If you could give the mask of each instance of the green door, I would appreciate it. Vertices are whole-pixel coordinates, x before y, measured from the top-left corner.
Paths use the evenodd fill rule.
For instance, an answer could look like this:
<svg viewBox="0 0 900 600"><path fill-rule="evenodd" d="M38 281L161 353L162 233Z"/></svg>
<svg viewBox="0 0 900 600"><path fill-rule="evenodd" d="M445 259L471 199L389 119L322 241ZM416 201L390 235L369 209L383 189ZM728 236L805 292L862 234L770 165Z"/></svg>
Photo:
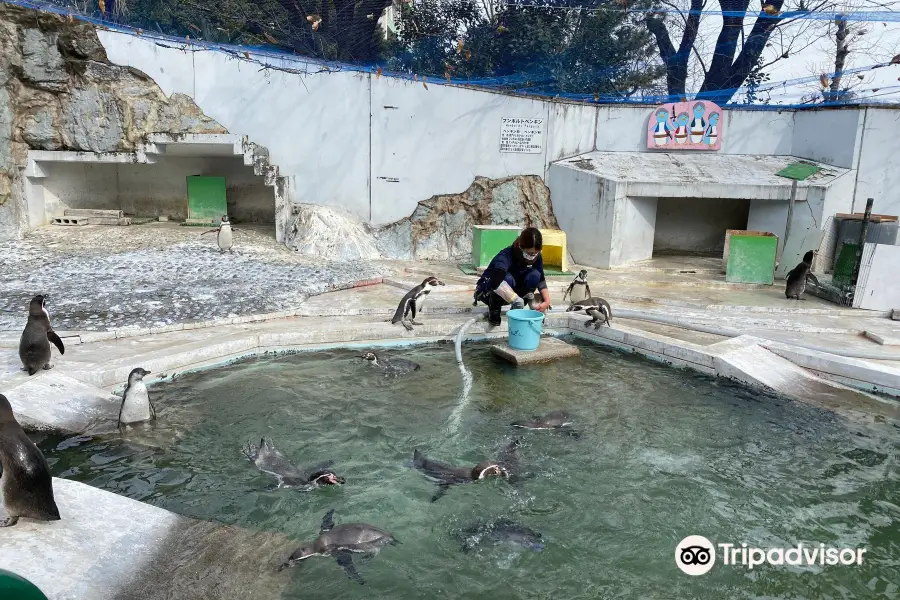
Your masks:
<svg viewBox="0 0 900 600"><path fill-rule="evenodd" d="M208 225L217 226L221 221L221 217L227 214L226 187L225 177L207 176L187 176L187 183L188 201L187 220L184 225Z"/></svg>

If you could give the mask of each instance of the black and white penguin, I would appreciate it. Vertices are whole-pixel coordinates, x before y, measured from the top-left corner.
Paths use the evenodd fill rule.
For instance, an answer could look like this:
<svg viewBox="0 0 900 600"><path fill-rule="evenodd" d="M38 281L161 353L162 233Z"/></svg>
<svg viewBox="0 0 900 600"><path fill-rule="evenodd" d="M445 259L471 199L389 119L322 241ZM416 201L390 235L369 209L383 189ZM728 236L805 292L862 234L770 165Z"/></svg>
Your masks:
<svg viewBox="0 0 900 600"><path fill-rule="evenodd" d="M469 552L484 544L512 544L525 547L535 551L541 551L544 542L542 534L533 530L526 526L506 518L500 518L495 520L478 520L464 528L454 536L462 542L462 552Z"/></svg>
<svg viewBox="0 0 900 600"><path fill-rule="evenodd" d="M590 290L587 280L588 271L581 269L572 282L571 282L563 296L563 302L565 302L567 296L571 296L571 302L577 302L591 297Z"/></svg>
<svg viewBox="0 0 900 600"><path fill-rule="evenodd" d="M20 339L19 354L24 370L33 375L39 371L51 369L51 342L57 347L61 355L65 353L65 348L62 341L52 328L49 314L46 308L44 295L37 295L30 302L28 320Z"/></svg>
<svg viewBox="0 0 900 600"><path fill-rule="evenodd" d="M422 325L422 323L416 322L415 319L417 310L421 311L422 303L424 299L431 291L434 287L446 285L435 277L429 277L424 279L422 283L409 291L401 300L391 321L392 324L401 323L409 332L413 329L412 325ZM407 317L411 312L411 317L407 323Z"/></svg>
<svg viewBox="0 0 900 600"><path fill-rule="evenodd" d="M54 497L49 466L43 454L25 433L15 418L10 403L4 395L0 394L0 474L0 488L2 488L4 507L8 516L0 521L0 527L14 526L21 517L47 521L60 520L60 515Z"/></svg>
<svg viewBox="0 0 900 600"><path fill-rule="evenodd" d="M282 564L279 570L296 565L299 561L315 556L333 556L349 578L361 585L366 582L356 569L352 559L352 553L361 553L373 556L385 545L397 545L401 543L389 532L365 523L350 523L335 526L333 520L334 509L330 509L323 519L319 535L313 542L303 544L289 556L286 562Z"/></svg>
<svg viewBox="0 0 900 600"><path fill-rule="evenodd" d="M242 450L249 460L254 462L258 469L275 477L278 481L277 485L268 489L285 488L302 488L306 490L312 489L319 485L330 485L345 484L345 479L337 475L329 468L333 462L327 462L303 471L294 466L275 446L272 440L263 436L258 447L251 442Z"/></svg>
<svg viewBox="0 0 900 600"><path fill-rule="evenodd" d="M359 357L367 361L371 366L380 370L387 376L398 376L407 374L420 369L420 365L411 361L400 358L391 358L383 357L379 358L374 352L366 352Z"/></svg>
<svg viewBox="0 0 900 600"><path fill-rule="evenodd" d="M117 427L121 428L126 425L156 420L156 411L150 399L148 390L143 378L151 372L142 368L135 368L130 373L123 394L123 399L121 403Z"/></svg>
<svg viewBox="0 0 900 600"><path fill-rule="evenodd" d="M814 257L814 251L807 251L804 256L802 262L798 264L795 268L788 272L786 279L785 295L787 299L805 300L801 296L805 291L807 282L807 278L811 279L818 288L818 280L810 271L812 262Z"/></svg>
<svg viewBox="0 0 900 600"><path fill-rule="evenodd" d="M509 478L509 471L500 461L488 460L483 461L472 467L454 467L438 461L426 458L419 450L415 448L413 458L413 466L424 473L427 479L438 485L438 492L432 497L431 502L435 502L443 496L451 485L469 483L484 479L488 477L496 477Z"/></svg>
<svg viewBox="0 0 900 600"><path fill-rule="evenodd" d="M576 311L575 312L583 311L594 318L590 321L585 321L585 328L593 324L596 330L604 323L611 327L611 307L605 299L598 297L590 297L581 301L572 303L567 309L566 312Z"/></svg>
<svg viewBox="0 0 900 600"><path fill-rule="evenodd" d="M573 421L570 415L565 411L553 411L543 416L534 415L531 420L520 420L509 424L513 427L531 430L548 430L561 431L566 433L572 437L580 437L578 433L571 429Z"/></svg>
<svg viewBox="0 0 900 600"><path fill-rule="evenodd" d="M220 226L215 229L209 230L200 234L204 235L215 232L217 233L217 244L221 252L228 251L232 251L233 243L233 232L238 230L232 227L227 215L223 215L222 217Z"/></svg>

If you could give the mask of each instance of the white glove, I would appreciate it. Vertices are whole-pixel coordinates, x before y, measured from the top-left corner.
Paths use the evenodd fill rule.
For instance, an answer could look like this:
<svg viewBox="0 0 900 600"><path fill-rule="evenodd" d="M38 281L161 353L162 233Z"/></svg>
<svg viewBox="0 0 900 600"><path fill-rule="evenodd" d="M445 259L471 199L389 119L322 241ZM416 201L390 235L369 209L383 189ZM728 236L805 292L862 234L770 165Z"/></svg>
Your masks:
<svg viewBox="0 0 900 600"><path fill-rule="evenodd" d="M507 303L513 304L516 300L520 300L518 296L509 285L507 282L503 281L494 292L504 299ZM521 305L524 306L524 303Z"/></svg>

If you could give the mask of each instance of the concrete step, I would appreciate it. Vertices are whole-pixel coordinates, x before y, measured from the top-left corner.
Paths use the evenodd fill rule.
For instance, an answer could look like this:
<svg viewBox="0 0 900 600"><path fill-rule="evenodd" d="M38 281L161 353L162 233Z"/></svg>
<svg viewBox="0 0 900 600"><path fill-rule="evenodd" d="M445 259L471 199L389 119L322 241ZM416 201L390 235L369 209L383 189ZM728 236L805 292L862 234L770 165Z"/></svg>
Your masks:
<svg viewBox="0 0 900 600"><path fill-rule="evenodd" d="M67 217L91 217L114 218L123 218L123 211L119 210L91 209L65 209L63 215Z"/></svg>
<svg viewBox="0 0 900 600"><path fill-rule="evenodd" d="M114 217L89 217L89 224L94 225L121 226L127 226L132 224L132 219L125 217L118 218Z"/></svg>

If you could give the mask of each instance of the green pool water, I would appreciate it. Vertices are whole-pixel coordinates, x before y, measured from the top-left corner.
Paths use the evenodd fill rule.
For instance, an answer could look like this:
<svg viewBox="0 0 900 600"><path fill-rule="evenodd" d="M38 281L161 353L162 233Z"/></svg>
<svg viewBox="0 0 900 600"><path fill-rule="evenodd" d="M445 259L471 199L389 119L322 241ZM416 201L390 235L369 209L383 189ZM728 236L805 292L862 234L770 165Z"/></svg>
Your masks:
<svg viewBox="0 0 900 600"><path fill-rule="evenodd" d="M133 439L97 438L77 446L62 438L45 438L40 444L56 474L193 517L286 534L300 541L314 539L323 515L334 507L336 522L364 521L391 531L403 544L385 548L372 560L356 560L367 585L350 582L333 559L315 558L293 572L294 583L285 598L489 598L493 599L704 598L897 598L900 593L900 424L888 421L863 424L820 409L580 342L581 358L547 365L516 368L496 361L483 343L463 345L464 358L473 375L471 401L462 412L457 435L447 434L447 419L457 404L462 382L451 345L385 350L421 363L421 370L401 378L386 379L358 357L358 349L250 360L150 387L159 417L158 426ZM862 566L762 566L751 570L718 564L707 574L693 578L677 569L674 548L687 535L703 535L715 543L743 543L763 549L804 545L867 548ZM410 464L415 447L444 462L468 466L492 455L515 434L524 438L523 468L534 475L516 486L498 480L453 487L440 501L430 502L436 487ZM264 490L273 480L243 457L241 445L269 435L301 468L332 458L346 486L312 491ZM548 537L541 552L502 544L463 554L453 532L479 518L513 518ZM580 439L546 432L518 432L507 426L511 421L558 408L573 413Z"/></svg>

